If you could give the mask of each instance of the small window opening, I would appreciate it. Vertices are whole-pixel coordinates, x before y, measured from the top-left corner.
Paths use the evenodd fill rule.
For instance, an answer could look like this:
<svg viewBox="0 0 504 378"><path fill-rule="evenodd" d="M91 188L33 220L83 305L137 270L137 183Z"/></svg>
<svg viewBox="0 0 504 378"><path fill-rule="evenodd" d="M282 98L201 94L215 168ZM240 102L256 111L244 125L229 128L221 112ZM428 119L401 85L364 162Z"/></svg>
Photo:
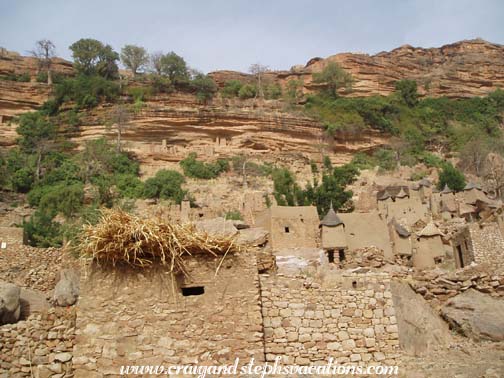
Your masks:
<svg viewBox="0 0 504 378"><path fill-rule="evenodd" d="M346 260L346 257L344 249L339 249L338 253L339 257L339 261L342 262Z"/></svg>
<svg viewBox="0 0 504 378"><path fill-rule="evenodd" d="M284 227L285 233L290 233L290 231L289 227Z"/></svg>
<svg viewBox="0 0 504 378"><path fill-rule="evenodd" d="M185 296L195 296L204 294L204 286L195 286L191 287L183 287L182 290L182 295Z"/></svg>
<svg viewBox="0 0 504 378"><path fill-rule="evenodd" d="M442 263L443 259L440 257L436 257L438 258L434 258L434 260L435 264L439 264Z"/></svg>
<svg viewBox="0 0 504 378"><path fill-rule="evenodd" d="M329 263L334 263L334 250L328 250L328 259Z"/></svg>
<svg viewBox="0 0 504 378"><path fill-rule="evenodd" d="M357 281L353 281L352 283L352 287L355 288L357 288Z"/></svg>

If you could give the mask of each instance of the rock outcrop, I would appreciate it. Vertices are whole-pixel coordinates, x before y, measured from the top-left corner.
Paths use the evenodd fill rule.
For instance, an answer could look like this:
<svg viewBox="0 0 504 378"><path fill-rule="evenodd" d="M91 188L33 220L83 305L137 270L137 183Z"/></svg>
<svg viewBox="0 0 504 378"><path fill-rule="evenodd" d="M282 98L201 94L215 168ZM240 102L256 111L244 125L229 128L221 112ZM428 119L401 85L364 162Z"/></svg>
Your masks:
<svg viewBox="0 0 504 378"><path fill-rule="evenodd" d="M404 352L408 354L417 356L424 355L437 349L445 347L449 344L452 338L447 325L423 298L414 292L407 283L396 281L391 281L391 290L394 303L399 331L399 339L400 345Z"/></svg>
<svg viewBox="0 0 504 378"><path fill-rule="evenodd" d="M484 339L496 341L504 341L504 319L502 315L504 312L504 301L492 297L472 289L471 289L451 299L442 309L442 316L450 323L451 327L466 336L477 340Z"/></svg>
<svg viewBox="0 0 504 378"><path fill-rule="evenodd" d="M278 71L269 73L267 77L271 80L279 82L283 86L290 80L301 80L304 85L304 93L311 92L318 86L312 80L313 73L321 71L328 62L336 62L353 75L354 81L352 96L388 95L393 92L397 80L408 79L417 80L420 94L437 97L444 96L457 98L481 96L504 86L504 46L479 39L461 41L436 48L421 48L405 45L388 52L383 52L373 55L357 53L342 53L325 58L312 58L304 67L294 66L288 71ZM218 71L211 74L220 86L227 80L238 79L243 81L247 78L240 73L229 71Z"/></svg>

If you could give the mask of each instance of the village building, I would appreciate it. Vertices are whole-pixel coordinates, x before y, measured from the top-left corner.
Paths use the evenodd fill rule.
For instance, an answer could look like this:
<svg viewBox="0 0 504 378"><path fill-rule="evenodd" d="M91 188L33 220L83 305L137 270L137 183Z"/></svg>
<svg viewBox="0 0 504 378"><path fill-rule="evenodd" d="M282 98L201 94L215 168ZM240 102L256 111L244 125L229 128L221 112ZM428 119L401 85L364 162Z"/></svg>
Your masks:
<svg viewBox="0 0 504 378"><path fill-rule="evenodd" d="M432 267L442 262L445 255L441 232L431 220L417 235L416 242L414 245L412 259L414 267L422 269Z"/></svg>
<svg viewBox="0 0 504 378"><path fill-rule="evenodd" d="M387 224L383 216L377 212L372 212L368 213L343 213L337 214L345 226L345 233L349 251L350 251L373 246L383 250L385 258L392 259L393 255Z"/></svg>
<svg viewBox="0 0 504 378"><path fill-rule="evenodd" d="M320 223L322 249L326 252L329 263L333 263L337 260L340 264L346 259L345 251L348 247L345 231L345 225L343 222L334 210L331 203L331 206L328 212Z"/></svg>
<svg viewBox="0 0 504 378"><path fill-rule="evenodd" d="M269 241L273 251L288 248L317 248L319 218L316 207L312 206L272 206L257 216L255 225L266 229L269 233L270 237Z"/></svg>
<svg viewBox="0 0 504 378"><path fill-rule="evenodd" d="M402 225L394 218L389 222L389 231L390 239L392 244L392 248L394 255L399 257L404 260L411 261L412 253L412 249L411 232L407 228Z"/></svg>
<svg viewBox="0 0 504 378"><path fill-rule="evenodd" d="M470 234L469 227L466 226L461 228L458 232L453 235L451 239L451 243L453 250L453 254L456 268L463 268L468 265L474 261L474 256L473 247Z"/></svg>

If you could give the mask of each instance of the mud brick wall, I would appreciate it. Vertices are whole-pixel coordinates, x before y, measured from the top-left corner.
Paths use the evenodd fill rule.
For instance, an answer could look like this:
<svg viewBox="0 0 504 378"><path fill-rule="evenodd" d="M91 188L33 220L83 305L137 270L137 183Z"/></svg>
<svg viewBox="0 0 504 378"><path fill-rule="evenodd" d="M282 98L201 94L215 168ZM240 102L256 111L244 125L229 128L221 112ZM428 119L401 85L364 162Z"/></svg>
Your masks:
<svg viewBox="0 0 504 378"><path fill-rule="evenodd" d="M264 351L257 269L254 256L249 253L238 256L226 257L216 277L215 273L221 259L191 259L186 263L192 279L185 279L174 282L166 270L160 269L138 272L114 270L110 272L91 266L87 275L83 274L81 280L81 298L77 308L76 335L73 364L75 369L75 378L118 376L120 365L221 364L233 363L237 356L245 364L253 357L258 361L264 361ZM200 295L184 296L180 287L191 287L204 286L204 293Z"/></svg>
<svg viewBox="0 0 504 378"><path fill-rule="evenodd" d="M328 360L331 356L339 363L369 364L374 362L384 364L393 364L400 358L397 323L389 285L389 277L385 274L368 274L328 275L319 282L307 282L294 277L261 275L261 282L266 360L271 362L281 355L283 363L305 365Z"/></svg>
<svg viewBox="0 0 504 378"><path fill-rule="evenodd" d="M499 225L495 221L490 223L486 223L482 225L476 223L469 225L469 230L472 242L472 248L474 255L474 262L479 263L504 264L504 240Z"/></svg>

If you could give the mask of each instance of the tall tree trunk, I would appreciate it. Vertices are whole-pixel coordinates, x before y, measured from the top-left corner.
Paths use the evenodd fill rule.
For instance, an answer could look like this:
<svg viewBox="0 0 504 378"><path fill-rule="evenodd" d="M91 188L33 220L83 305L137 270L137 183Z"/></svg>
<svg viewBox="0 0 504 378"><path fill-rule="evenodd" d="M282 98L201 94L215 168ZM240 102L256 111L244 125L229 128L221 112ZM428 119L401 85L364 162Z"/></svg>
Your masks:
<svg viewBox="0 0 504 378"><path fill-rule="evenodd" d="M47 84L51 86L52 86L53 82L52 72L50 68L48 68L47 73Z"/></svg>

